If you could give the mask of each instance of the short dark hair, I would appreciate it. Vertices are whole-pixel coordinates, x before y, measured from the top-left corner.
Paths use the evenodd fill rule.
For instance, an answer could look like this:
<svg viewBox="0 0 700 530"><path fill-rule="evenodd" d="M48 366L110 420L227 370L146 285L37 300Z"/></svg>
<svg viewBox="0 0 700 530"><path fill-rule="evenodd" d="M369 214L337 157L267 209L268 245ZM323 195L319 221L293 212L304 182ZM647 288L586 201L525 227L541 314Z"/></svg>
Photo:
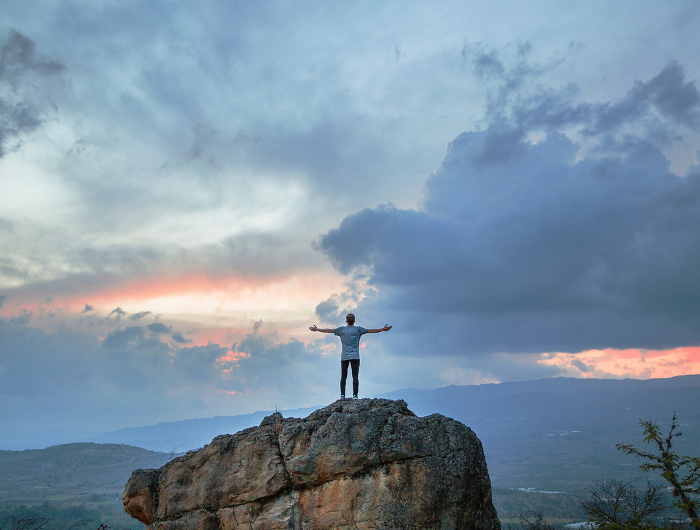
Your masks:
<svg viewBox="0 0 700 530"><path fill-rule="evenodd" d="M354 324L355 320L355 315L352 313L348 313L346 316L346 322L351 323L349 324Z"/></svg>

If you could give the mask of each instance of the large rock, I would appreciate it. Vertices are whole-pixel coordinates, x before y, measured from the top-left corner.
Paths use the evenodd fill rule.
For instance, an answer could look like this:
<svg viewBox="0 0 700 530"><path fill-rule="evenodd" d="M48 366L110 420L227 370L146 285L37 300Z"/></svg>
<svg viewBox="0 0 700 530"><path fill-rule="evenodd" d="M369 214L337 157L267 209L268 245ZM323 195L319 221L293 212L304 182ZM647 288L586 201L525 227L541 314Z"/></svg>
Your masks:
<svg viewBox="0 0 700 530"><path fill-rule="evenodd" d="M405 402L382 399L338 401L313 413L305 419L284 418L278 413L266 417L259 427L244 430L236 434L219 436L203 449L175 459L159 469L135 471L124 489L123 502L127 512L154 530L317 529L454 529L501 530L491 498L490 482L481 443L471 429L456 421L437 414L421 418L409 411Z"/></svg>

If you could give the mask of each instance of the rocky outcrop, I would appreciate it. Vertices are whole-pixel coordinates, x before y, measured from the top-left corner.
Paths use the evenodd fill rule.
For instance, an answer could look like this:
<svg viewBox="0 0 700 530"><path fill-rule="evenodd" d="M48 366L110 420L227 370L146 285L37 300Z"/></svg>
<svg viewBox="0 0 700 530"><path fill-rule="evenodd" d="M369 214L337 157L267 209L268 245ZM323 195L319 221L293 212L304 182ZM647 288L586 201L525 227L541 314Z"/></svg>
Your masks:
<svg viewBox="0 0 700 530"><path fill-rule="evenodd" d="M149 530L322 529L454 529L501 530L492 502L490 483L481 443L473 432L461 423L437 414L421 418L409 411L405 402L382 399L340 400L303 419L284 418L278 413L266 417L259 426L231 435L218 436L204 448L175 459L159 469L135 471L124 489L123 502L127 512L149 526Z"/></svg>

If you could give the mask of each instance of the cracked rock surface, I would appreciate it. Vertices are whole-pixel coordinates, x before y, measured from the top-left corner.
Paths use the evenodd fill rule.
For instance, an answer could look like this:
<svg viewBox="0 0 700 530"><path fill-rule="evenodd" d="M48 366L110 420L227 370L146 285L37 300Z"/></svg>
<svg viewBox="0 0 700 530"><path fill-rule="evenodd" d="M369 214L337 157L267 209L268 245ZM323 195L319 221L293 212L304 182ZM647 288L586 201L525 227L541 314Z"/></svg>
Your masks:
<svg viewBox="0 0 700 530"><path fill-rule="evenodd" d="M175 459L158 470L136 470L125 487L123 501L126 511L153 530L385 529L449 529L501 530L491 498L491 486L481 443L471 429L456 421L438 414L420 418L411 412L404 401L381 399L340 400L302 419L284 418L278 413L266 417L260 425L231 435L218 436L204 448Z"/></svg>

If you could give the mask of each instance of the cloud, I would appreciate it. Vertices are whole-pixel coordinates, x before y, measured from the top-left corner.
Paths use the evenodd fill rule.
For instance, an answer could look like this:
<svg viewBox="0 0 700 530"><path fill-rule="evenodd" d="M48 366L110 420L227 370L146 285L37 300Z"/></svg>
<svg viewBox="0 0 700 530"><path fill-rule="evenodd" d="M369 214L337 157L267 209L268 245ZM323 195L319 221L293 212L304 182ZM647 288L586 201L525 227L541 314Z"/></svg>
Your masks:
<svg viewBox="0 0 700 530"><path fill-rule="evenodd" d="M366 276L359 274L355 274L351 280L345 282L344 287L344 291L340 294L335 293L325 300L317 305L315 311L316 316L323 322L344 322L347 313L355 310L361 302L367 298L376 295L376 290L367 285ZM344 271L348 273L351 269ZM314 247L318 248L315 244Z"/></svg>
<svg viewBox="0 0 700 530"><path fill-rule="evenodd" d="M22 308L18 314L10 318L9 322L13 324L22 326L27 324L31 320L33 313Z"/></svg>
<svg viewBox="0 0 700 530"><path fill-rule="evenodd" d="M139 326L130 326L123 329L118 329L109 333L102 342L102 347L112 350L126 350L132 348L139 350L148 349L154 351L167 351L167 345L160 341L158 337L159 332L155 332L155 336L147 336L143 327ZM149 326L148 330L153 331Z"/></svg>
<svg viewBox="0 0 700 530"><path fill-rule="evenodd" d="M161 335L166 334L170 335L173 341L178 344L188 344L193 342L193 340L184 338L180 332L173 331L172 326L168 326L160 322L153 322L145 327L152 333L156 335Z"/></svg>
<svg viewBox="0 0 700 530"><path fill-rule="evenodd" d="M109 349L122 349L131 345L133 346L142 344L144 340L143 328L137 326L133 326L120 330L111 331L102 342L102 346Z"/></svg>
<svg viewBox="0 0 700 530"><path fill-rule="evenodd" d="M583 127L582 132L588 136L616 133L626 126L636 125L647 134L656 133L656 141L663 139L664 143L672 140L681 126L696 132L700 127L700 95L694 82L686 80L685 69L677 61L671 61L655 76L647 82L638 81L619 101L593 104L587 103L576 104L570 99L578 93L573 86L557 92L547 90L524 99L516 105L513 111L513 118L518 128L529 130L539 128L548 132L574 125Z"/></svg>
<svg viewBox="0 0 700 530"><path fill-rule="evenodd" d="M3 308L4 303L8 298L8 296L6 295L0 295L0 309Z"/></svg>
<svg viewBox="0 0 700 530"><path fill-rule="evenodd" d="M191 343L194 341L192 339L188 339L184 338L182 334L178 332L173 332L171 336L174 341L179 344L186 344Z"/></svg>
<svg viewBox="0 0 700 530"><path fill-rule="evenodd" d="M501 77L505 74L506 70L501 60L500 60L498 51L493 49L486 49L479 44L474 45L468 45L463 48L461 53L465 61L471 62L477 76L482 77Z"/></svg>
<svg viewBox="0 0 700 530"><path fill-rule="evenodd" d="M591 369L590 367L580 360L575 359L571 361L571 364L578 368L581 372L586 373L590 371Z"/></svg>
<svg viewBox="0 0 700 530"><path fill-rule="evenodd" d="M168 347L161 343L149 342L139 328L128 328L110 333L102 342L93 334L74 331L67 326L61 326L54 331L47 332L20 321L0 319L0 412L6 425L15 427L40 424L48 428L80 428L87 416L97 429L110 430L117 424L127 425L142 422L144 417L139 408L139 402L161 407L168 407L168 387L182 384L184 375L173 376Z"/></svg>
<svg viewBox="0 0 700 530"><path fill-rule="evenodd" d="M452 142L439 168L425 183L420 209L400 209L389 204L350 215L316 243L340 273L366 273L379 295L358 308L383 321L386 314L399 318L410 334L399 347L419 355L428 348L435 353L469 354L501 352L574 352L588 349L645 347L660 349L699 343L700 291L700 232L700 173L693 166L684 178L671 173L669 160L650 140L630 142L616 154L581 157L581 148L562 132L550 131L539 144L524 140L530 128L550 122L552 113L533 109L530 118L519 122L493 123L484 131L462 133ZM637 83L620 102L589 105L595 111L585 119L575 117L553 123L589 123L603 134L646 112L656 112L671 125L695 127L692 115L699 107L694 82L686 82L679 65L672 63L650 81ZM334 312L339 304L333 297L319 306L318 313Z"/></svg>
<svg viewBox="0 0 700 530"><path fill-rule="evenodd" d="M278 405L309 406L330 400L330 390L336 387L337 359L324 354L325 339L306 345L297 340L283 340L274 333L262 334L258 330L243 336L232 348L213 342L203 345L181 347L159 341L161 327L135 326L114 329L101 341L95 334L78 332L62 326L53 331L43 331L24 321L0 318L0 413L6 426L13 428L40 423L47 428L80 428L88 416L94 429L112 430L122 427L186 418L238 413Z"/></svg>
<svg viewBox="0 0 700 530"><path fill-rule="evenodd" d="M326 342L324 338L307 345L294 338L285 341L281 340L275 332L264 334L256 330L246 336L243 340L232 345L231 351L235 355L230 359L222 359L222 366L231 366L230 378L225 389L243 391L251 387L268 392L277 399L287 399L301 391L301 384L310 395L317 396L328 393L329 387L335 387L335 376L330 380L334 382L329 385L329 374L335 374L337 370L337 358L325 355L321 346Z"/></svg>
<svg viewBox="0 0 700 530"><path fill-rule="evenodd" d="M22 136L37 129L43 123L46 104L34 96L36 89L34 84L38 80L43 83L45 79L62 73L65 68L60 62L50 60L36 52L36 45L32 40L12 28L0 48L0 158L4 157L8 152L17 146Z"/></svg>
<svg viewBox="0 0 700 530"><path fill-rule="evenodd" d="M110 318L114 315L116 319L116 320L120 320L123 315L124 317L127 313L119 307L117 307L109 313L107 318L109 319Z"/></svg>
<svg viewBox="0 0 700 530"><path fill-rule="evenodd" d="M16 30L11 29L7 38L0 49L0 77L14 87L18 86L28 72L34 72L43 75L54 75L63 72L65 66L56 61L52 61L37 53L35 43L30 39Z"/></svg>
<svg viewBox="0 0 700 530"><path fill-rule="evenodd" d="M160 322L155 322L153 323L148 325L147 328L152 332L158 334L170 333L171 329L171 327L167 326L164 324Z"/></svg>
<svg viewBox="0 0 700 530"><path fill-rule="evenodd" d="M86 313L90 312L94 310L94 307L86 303L82 312L82 313Z"/></svg>
<svg viewBox="0 0 700 530"><path fill-rule="evenodd" d="M637 80L624 96L614 101L591 103L577 101L581 91L577 85L570 83L558 89L552 89L541 83L542 78L563 62L561 58L538 63L532 60L530 43L519 44L515 56L506 48L499 50L477 43L463 47L462 55L479 79L491 84L482 129L490 133L484 138L485 148L475 162L484 163L509 159L517 154L528 134L557 132L572 133L581 139L592 143L585 148L603 154L624 154L633 146L642 147L648 143L658 148L681 144L686 141L685 134L700 132L700 94L694 81L687 80L685 69L678 61L669 61L659 73L647 81Z"/></svg>
<svg viewBox="0 0 700 530"><path fill-rule="evenodd" d="M219 372L217 365L216 360L226 355L230 348L211 342L204 346L193 346L181 348L176 351L175 358L175 366L180 370L187 374L188 378L196 380L214 382L214 378Z"/></svg>
<svg viewBox="0 0 700 530"><path fill-rule="evenodd" d="M88 241L84 246L64 244L65 234L42 230L38 232L28 230L22 232L12 241L8 241L7 248L14 248L19 256L26 252L29 260L36 266L29 268L9 258L6 266L0 256L0 275L16 279L6 291L7 295L22 299L52 296L56 298L97 295L107 290L128 290L134 281L147 290L162 288L173 289L192 289L191 278L199 278L200 284L239 279L252 279L257 281L276 280L317 265L318 257L308 251L308 236L293 235L288 237L279 234L252 232L229 236L215 242L200 244L164 244L156 241L150 246L133 244L95 245ZM52 256L52 261L38 258L41 247ZM126 311L122 315L116 310L109 315L116 318L127 317Z"/></svg>
<svg viewBox="0 0 700 530"><path fill-rule="evenodd" d="M132 320L139 320L153 313L150 311L142 311L131 315L128 318Z"/></svg>

